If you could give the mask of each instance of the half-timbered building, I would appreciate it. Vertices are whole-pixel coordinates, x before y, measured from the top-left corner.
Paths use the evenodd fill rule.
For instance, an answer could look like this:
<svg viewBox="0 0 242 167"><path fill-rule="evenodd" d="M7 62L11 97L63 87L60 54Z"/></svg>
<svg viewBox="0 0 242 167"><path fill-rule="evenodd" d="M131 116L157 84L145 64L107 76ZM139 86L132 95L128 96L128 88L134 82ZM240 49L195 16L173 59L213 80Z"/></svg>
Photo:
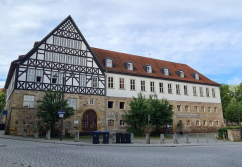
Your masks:
<svg viewBox="0 0 242 167"><path fill-rule="evenodd" d="M125 131L126 126L122 116L123 112L129 109L129 104L133 97L141 92L147 95L156 93L159 98L164 98L168 99L174 110L173 123L173 128L178 122L182 122L185 126L183 131L196 132L214 131L223 125L223 118L219 88L219 84L209 79L200 73L185 64L176 63L160 60L116 52L95 48L91 48L78 28L72 18L69 16L64 20L58 26L39 42L35 43L33 48L25 55L19 56L19 58L11 63L5 86L7 90L7 98L6 108L8 112L6 127L10 129L10 133L15 134L22 134L23 129L28 129L31 134L41 124L41 120L36 116L37 110L37 100L43 97L45 91L49 89L53 91L63 91L69 105L73 107L75 111L75 115L71 118L64 121L64 130L69 132L80 131L88 132L96 130L108 130L113 132L118 131Z"/></svg>

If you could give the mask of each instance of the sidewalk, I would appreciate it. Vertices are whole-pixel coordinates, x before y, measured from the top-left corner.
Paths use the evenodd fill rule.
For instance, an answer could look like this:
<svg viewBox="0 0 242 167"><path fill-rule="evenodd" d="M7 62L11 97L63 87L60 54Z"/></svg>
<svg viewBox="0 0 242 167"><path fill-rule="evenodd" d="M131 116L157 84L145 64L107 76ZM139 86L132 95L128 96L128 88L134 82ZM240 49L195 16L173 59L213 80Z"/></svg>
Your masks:
<svg viewBox="0 0 242 167"><path fill-rule="evenodd" d="M110 146L131 147L177 147L198 146L210 146L231 145L241 145L242 143L242 142L234 142L219 140L215 140L215 133L202 134L198 134L198 141L197 138L197 134L189 134L189 143L186 143L186 134L184 135L177 135L177 139L178 143L176 145L173 141L172 137L166 138L165 136L165 142L160 143L160 139L156 138L155 140L151 138L150 143L151 144L146 144L146 140L144 139L139 138L135 139L135 136L133 141L134 142L130 144L120 143L112 143L112 135L110 135L109 144L102 144L102 136L99 138L100 144L92 144L92 137L83 139L80 136L79 142L74 142L74 139L69 138L67 139L64 138L61 142L58 138L47 140L44 138L40 138L36 139L32 136L29 136L25 138L21 136L4 135L4 131L0 131L0 138L5 139L18 140L36 142L48 143L59 144L69 145L88 146Z"/></svg>

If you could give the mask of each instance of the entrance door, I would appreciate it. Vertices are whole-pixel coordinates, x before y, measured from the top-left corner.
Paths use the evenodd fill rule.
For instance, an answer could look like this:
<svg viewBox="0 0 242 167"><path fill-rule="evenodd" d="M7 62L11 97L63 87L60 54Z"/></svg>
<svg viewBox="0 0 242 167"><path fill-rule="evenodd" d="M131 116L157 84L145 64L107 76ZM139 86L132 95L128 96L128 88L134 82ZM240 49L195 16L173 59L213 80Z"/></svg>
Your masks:
<svg viewBox="0 0 242 167"><path fill-rule="evenodd" d="M85 112L82 118L82 131L86 132L95 131L97 130L97 116L95 112L91 110L89 110Z"/></svg>

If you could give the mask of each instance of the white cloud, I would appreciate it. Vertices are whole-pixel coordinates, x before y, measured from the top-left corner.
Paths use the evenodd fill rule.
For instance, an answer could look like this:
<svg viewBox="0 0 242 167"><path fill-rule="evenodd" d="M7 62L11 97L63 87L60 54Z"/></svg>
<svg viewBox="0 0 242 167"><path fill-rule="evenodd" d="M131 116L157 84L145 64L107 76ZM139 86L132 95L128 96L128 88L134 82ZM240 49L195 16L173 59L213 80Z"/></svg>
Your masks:
<svg viewBox="0 0 242 167"><path fill-rule="evenodd" d="M233 77L233 78L227 81L227 84L231 84L236 85L240 84L242 82L242 78L240 77Z"/></svg>

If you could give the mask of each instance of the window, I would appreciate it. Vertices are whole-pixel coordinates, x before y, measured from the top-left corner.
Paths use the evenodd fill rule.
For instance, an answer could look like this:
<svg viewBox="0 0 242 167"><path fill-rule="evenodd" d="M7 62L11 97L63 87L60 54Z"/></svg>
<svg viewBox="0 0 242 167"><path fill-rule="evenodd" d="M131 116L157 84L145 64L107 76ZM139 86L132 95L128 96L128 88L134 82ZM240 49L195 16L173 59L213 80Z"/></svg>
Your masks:
<svg viewBox="0 0 242 167"><path fill-rule="evenodd" d="M185 111L188 112L189 112L189 106L185 106Z"/></svg>
<svg viewBox="0 0 242 167"><path fill-rule="evenodd" d="M66 63L66 55L62 54L60 54L60 63Z"/></svg>
<svg viewBox="0 0 242 167"><path fill-rule="evenodd" d="M153 92L155 91L154 82L150 82L150 91Z"/></svg>
<svg viewBox="0 0 242 167"><path fill-rule="evenodd" d="M203 97L203 87L199 87L200 93L200 97Z"/></svg>
<svg viewBox="0 0 242 167"><path fill-rule="evenodd" d="M51 58L53 58L53 62L59 62L59 57L60 57L58 53L53 53L53 57Z"/></svg>
<svg viewBox="0 0 242 167"><path fill-rule="evenodd" d="M214 113L217 113L217 107L214 107Z"/></svg>
<svg viewBox="0 0 242 167"><path fill-rule="evenodd" d="M199 74L197 73L195 73L195 79L198 80L199 80Z"/></svg>
<svg viewBox="0 0 242 167"><path fill-rule="evenodd" d="M112 68L112 60L110 59L106 59L106 67Z"/></svg>
<svg viewBox="0 0 242 167"><path fill-rule="evenodd" d="M145 81L141 81L141 91L145 91L146 90Z"/></svg>
<svg viewBox="0 0 242 167"><path fill-rule="evenodd" d="M125 124L124 120L120 120L120 126L124 126Z"/></svg>
<svg viewBox="0 0 242 167"><path fill-rule="evenodd" d="M184 78L184 71L180 71L180 77L183 78Z"/></svg>
<svg viewBox="0 0 242 167"><path fill-rule="evenodd" d="M82 66L86 66L86 58L82 57L80 57L80 65Z"/></svg>
<svg viewBox="0 0 242 167"><path fill-rule="evenodd" d="M215 121L215 125L218 126L219 125L219 121Z"/></svg>
<svg viewBox="0 0 242 167"><path fill-rule="evenodd" d="M176 85L176 94L180 95L180 85Z"/></svg>
<svg viewBox="0 0 242 167"><path fill-rule="evenodd" d="M36 72L36 82L40 83L41 81L42 83L43 70L41 70L37 69Z"/></svg>
<svg viewBox="0 0 242 167"><path fill-rule="evenodd" d="M119 88L121 89L125 89L125 82L124 78L120 78L119 81Z"/></svg>
<svg viewBox="0 0 242 167"><path fill-rule="evenodd" d="M113 77L108 77L108 88L114 88L114 84L113 81L114 83Z"/></svg>
<svg viewBox="0 0 242 167"><path fill-rule="evenodd" d="M71 108L76 109L77 100L72 98L69 98L67 101L69 107L73 107Z"/></svg>
<svg viewBox="0 0 242 167"><path fill-rule="evenodd" d="M152 73L152 66L148 65L147 68L147 73Z"/></svg>
<svg viewBox="0 0 242 167"><path fill-rule="evenodd" d="M61 41L60 37L54 36L54 45L59 45L60 46L61 45Z"/></svg>
<svg viewBox="0 0 242 167"><path fill-rule="evenodd" d="M201 112L205 112L203 105L201 108Z"/></svg>
<svg viewBox="0 0 242 167"><path fill-rule="evenodd" d="M159 89L160 93L164 93L164 84L160 82L159 85Z"/></svg>
<svg viewBox="0 0 242 167"><path fill-rule="evenodd" d="M97 77L93 77L93 83L92 84L93 88L97 88L98 86L98 78Z"/></svg>
<svg viewBox="0 0 242 167"><path fill-rule="evenodd" d="M207 97L211 96L209 94L209 88L206 88L206 97Z"/></svg>
<svg viewBox="0 0 242 167"><path fill-rule="evenodd" d="M60 72L59 75L58 79L58 83L63 85L63 78L65 82L65 76L64 72Z"/></svg>
<svg viewBox="0 0 242 167"><path fill-rule="evenodd" d="M164 70L164 75L168 76L169 74L169 70L170 69L166 68Z"/></svg>
<svg viewBox="0 0 242 167"><path fill-rule="evenodd" d="M181 111L181 105L177 105L177 111Z"/></svg>
<svg viewBox="0 0 242 167"><path fill-rule="evenodd" d="M92 98L89 99L89 104L92 105L94 105L94 99Z"/></svg>
<svg viewBox="0 0 242 167"><path fill-rule="evenodd" d="M199 120L196 120L195 124L198 126L199 124L200 126L200 124Z"/></svg>
<svg viewBox="0 0 242 167"><path fill-rule="evenodd" d="M114 120L108 120L108 126L114 126Z"/></svg>
<svg viewBox="0 0 242 167"><path fill-rule="evenodd" d="M28 69L27 81L32 82L34 82L35 70L36 69Z"/></svg>
<svg viewBox="0 0 242 167"><path fill-rule="evenodd" d="M114 108L114 102L112 101L108 101L108 108L110 109Z"/></svg>
<svg viewBox="0 0 242 167"><path fill-rule="evenodd" d="M30 95L24 95L23 107L32 108L34 107L34 96Z"/></svg>
<svg viewBox="0 0 242 167"><path fill-rule="evenodd" d="M211 107L209 107L207 108L208 112L211 112Z"/></svg>
<svg viewBox="0 0 242 167"><path fill-rule="evenodd" d="M133 63L129 63L131 62L127 63L127 69L129 70L133 70Z"/></svg>
<svg viewBox="0 0 242 167"><path fill-rule="evenodd" d="M187 126L190 126L191 124L190 120L187 120Z"/></svg>
<svg viewBox="0 0 242 167"><path fill-rule="evenodd" d="M66 54L66 59L68 64L73 64L73 61L72 63L73 59L73 56L67 55Z"/></svg>
<svg viewBox="0 0 242 167"><path fill-rule="evenodd" d="M194 106L194 111L197 112L198 112L198 106Z"/></svg>
<svg viewBox="0 0 242 167"><path fill-rule="evenodd" d="M51 83L53 84L57 84L58 74L58 72L56 72L52 71Z"/></svg>
<svg viewBox="0 0 242 167"><path fill-rule="evenodd" d="M193 96L197 96L197 91L196 86L193 86Z"/></svg>
<svg viewBox="0 0 242 167"><path fill-rule="evenodd" d="M168 93L171 94L172 94L172 84L168 84Z"/></svg>
<svg viewBox="0 0 242 167"><path fill-rule="evenodd" d="M213 121L210 120L209 122L209 126L212 126L213 125Z"/></svg>
<svg viewBox="0 0 242 167"><path fill-rule="evenodd" d="M130 88L131 90L135 90L135 80L134 79L130 79Z"/></svg>
<svg viewBox="0 0 242 167"><path fill-rule="evenodd" d="M205 120L203 120L202 125L205 126L207 125L207 121Z"/></svg>
<svg viewBox="0 0 242 167"><path fill-rule="evenodd" d="M125 109L125 102L120 102L119 105L120 110L121 109Z"/></svg>
<svg viewBox="0 0 242 167"><path fill-rule="evenodd" d="M184 95L188 95L188 86L186 85L184 85Z"/></svg>
<svg viewBox="0 0 242 167"><path fill-rule="evenodd" d="M212 97L215 98L216 97L215 94L215 89L213 87L212 92Z"/></svg>
<svg viewBox="0 0 242 167"><path fill-rule="evenodd" d="M86 79L85 74L81 74L80 77L80 85L81 87L85 87L86 85Z"/></svg>
<svg viewBox="0 0 242 167"><path fill-rule="evenodd" d="M52 61L52 52L46 52L45 55L45 60L48 61Z"/></svg>

